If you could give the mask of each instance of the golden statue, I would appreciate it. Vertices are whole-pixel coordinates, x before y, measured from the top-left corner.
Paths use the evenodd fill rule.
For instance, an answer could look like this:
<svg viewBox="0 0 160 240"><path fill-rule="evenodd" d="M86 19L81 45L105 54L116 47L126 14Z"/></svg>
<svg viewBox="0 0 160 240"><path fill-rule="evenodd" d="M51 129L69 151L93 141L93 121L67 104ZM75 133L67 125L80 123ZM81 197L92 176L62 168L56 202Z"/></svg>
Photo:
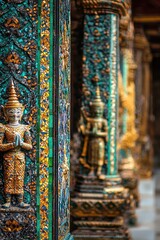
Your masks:
<svg viewBox="0 0 160 240"><path fill-rule="evenodd" d="M104 176L102 173L102 167L105 163L105 143L107 140L107 120L103 118L104 108L104 104L101 99L99 87L97 87L96 92L96 96L94 100L90 103L90 106L91 116L88 117L85 113L83 109L82 110L82 115L79 127L79 131L81 132L84 137L84 143L81 155L80 160L81 163L84 167L89 169L89 176L95 176L95 175L99 178L104 178ZM86 123L85 125L84 121L85 119Z"/></svg>
<svg viewBox="0 0 160 240"><path fill-rule="evenodd" d="M133 151L134 148L135 150L136 141L138 137L138 135L135 126L135 84L134 82L135 78L135 74L136 66L133 60L132 59L132 55L129 50L127 53L128 54L127 56L129 60L129 73L127 83L127 88L126 93L123 87L122 78L119 72L119 91L120 101L122 109L127 111L127 126L126 133L121 136L121 137L118 144L118 148L121 149L129 149Z"/></svg>
<svg viewBox="0 0 160 240"><path fill-rule="evenodd" d="M9 208L11 205L12 196L15 195L18 202L18 206L22 208L28 208L29 204L24 203L23 199L24 195L24 188L23 190L24 185L25 163L25 155L24 150L32 150L31 138L29 130L29 126L21 124L20 123L24 108L18 100L15 89L13 80L9 89L9 94L8 101L3 108L5 117L7 124L0 124L0 151L4 153L3 157L4 175L4 190L6 202L3 206L5 208Z"/></svg>

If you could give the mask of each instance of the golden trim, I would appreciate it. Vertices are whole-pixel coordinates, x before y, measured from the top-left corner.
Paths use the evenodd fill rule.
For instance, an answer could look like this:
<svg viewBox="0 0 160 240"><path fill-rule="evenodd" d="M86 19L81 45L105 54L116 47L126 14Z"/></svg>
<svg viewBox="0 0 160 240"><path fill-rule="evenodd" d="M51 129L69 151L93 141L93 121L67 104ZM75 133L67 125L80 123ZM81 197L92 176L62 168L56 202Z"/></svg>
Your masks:
<svg viewBox="0 0 160 240"><path fill-rule="evenodd" d="M48 239L49 235L48 229L49 229L48 215L49 213L49 199L48 201L49 192L48 188L49 182L49 175L48 171L49 165L49 73L50 43L49 38L50 40L50 5L49 0L42 0L41 7L41 38L40 69L40 88L41 92L40 101L40 154L39 161L40 167L39 171L40 177L40 239L43 240Z"/></svg>
<svg viewBox="0 0 160 240"><path fill-rule="evenodd" d="M156 44L151 44L151 48L154 49L160 49L160 42L159 44L157 43L158 44L154 43Z"/></svg>
<svg viewBox="0 0 160 240"><path fill-rule="evenodd" d="M151 23L160 22L160 16L137 16L133 18L134 22L139 23Z"/></svg>
<svg viewBox="0 0 160 240"><path fill-rule="evenodd" d="M157 28L157 30L151 29L146 31L147 35L154 36L160 36L160 32L159 32Z"/></svg>

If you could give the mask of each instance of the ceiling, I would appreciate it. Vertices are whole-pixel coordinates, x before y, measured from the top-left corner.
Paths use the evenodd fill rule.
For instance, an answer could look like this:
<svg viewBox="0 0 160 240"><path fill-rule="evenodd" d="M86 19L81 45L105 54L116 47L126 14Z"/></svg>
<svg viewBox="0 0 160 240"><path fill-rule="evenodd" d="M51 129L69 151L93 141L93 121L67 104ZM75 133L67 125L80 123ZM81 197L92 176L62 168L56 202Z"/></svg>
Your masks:
<svg viewBox="0 0 160 240"><path fill-rule="evenodd" d="M132 3L133 15L133 19L135 24L135 28L143 27L143 28L150 43L151 49L154 57L160 57L160 0L133 0Z"/></svg>

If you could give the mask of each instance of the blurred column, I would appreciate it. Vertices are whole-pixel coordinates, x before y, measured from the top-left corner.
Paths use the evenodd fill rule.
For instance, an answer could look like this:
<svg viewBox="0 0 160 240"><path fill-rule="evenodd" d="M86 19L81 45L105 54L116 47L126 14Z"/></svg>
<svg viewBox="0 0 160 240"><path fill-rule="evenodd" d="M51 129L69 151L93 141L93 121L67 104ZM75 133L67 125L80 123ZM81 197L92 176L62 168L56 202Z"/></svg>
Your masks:
<svg viewBox="0 0 160 240"><path fill-rule="evenodd" d="M120 36L121 56L121 60L119 78L119 97L120 103L119 107L120 111L119 110L120 116L120 123L119 127L120 129L120 133L118 145L119 151L119 168L121 176L123 181L123 185L130 190L130 193L133 197L131 208L127 213L128 224L135 225L136 219L135 208L139 201L139 196L137 188L138 184L138 178L135 169L135 160L133 154L136 145L136 141L138 136L135 127L135 77L136 65L134 61L133 52L133 47L134 31L133 24L131 21L131 14L126 17L122 18L120 22Z"/></svg>
<svg viewBox="0 0 160 240"><path fill-rule="evenodd" d="M152 173L153 163L153 148L150 136L150 132L149 121L150 117L151 97L151 79L152 81L151 74L150 65L152 60L152 56L150 51L150 47L147 39L146 38L142 29L137 29L135 37L135 58L137 63L136 84L136 101L137 115L136 113L137 121L137 125L139 136L137 144L137 165L139 176L142 178L147 178L151 177Z"/></svg>
<svg viewBox="0 0 160 240"><path fill-rule="evenodd" d="M79 123L79 129L82 134L82 148L79 160L79 171L76 176L76 186L71 201L71 210L73 225L73 234L76 239L118 239L130 239L127 229L124 224L124 214L130 203L129 191L123 187L121 183L121 179L118 173L117 144L118 108L118 76L119 54L119 15L125 15L129 5L129 1L84 1L81 2L84 12L84 27L83 50L83 65L82 88L82 100L81 117Z"/></svg>

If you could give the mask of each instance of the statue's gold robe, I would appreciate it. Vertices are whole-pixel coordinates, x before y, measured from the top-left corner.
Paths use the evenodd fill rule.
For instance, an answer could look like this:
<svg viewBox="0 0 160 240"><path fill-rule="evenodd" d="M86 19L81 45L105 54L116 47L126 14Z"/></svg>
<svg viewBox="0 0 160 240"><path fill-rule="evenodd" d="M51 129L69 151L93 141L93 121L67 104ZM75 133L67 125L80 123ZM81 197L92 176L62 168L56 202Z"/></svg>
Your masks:
<svg viewBox="0 0 160 240"><path fill-rule="evenodd" d="M28 150L32 149L31 138L29 130L29 126L21 124L17 126L12 127L14 126L0 124L0 151L5 152L3 156L4 178L4 190L5 194L23 194L24 192L24 184L25 164L25 154L23 150ZM16 134L19 134L23 142L21 146L15 147L14 144Z"/></svg>

